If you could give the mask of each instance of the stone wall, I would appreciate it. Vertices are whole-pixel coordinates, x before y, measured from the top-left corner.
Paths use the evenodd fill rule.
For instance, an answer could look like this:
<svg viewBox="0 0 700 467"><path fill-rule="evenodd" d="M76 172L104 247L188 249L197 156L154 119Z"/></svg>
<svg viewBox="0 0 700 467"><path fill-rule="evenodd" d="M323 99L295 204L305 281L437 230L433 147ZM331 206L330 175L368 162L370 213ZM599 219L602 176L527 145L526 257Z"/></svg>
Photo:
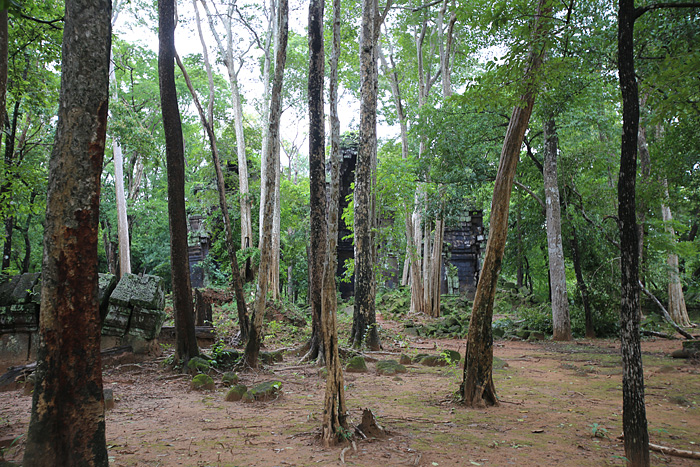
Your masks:
<svg viewBox="0 0 700 467"><path fill-rule="evenodd" d="M98 296L100 307L100 316L103 321L102 338L103 349L118 345L131 344L135 351L147 351L157 344L155 340L165 319L164 306L165 287L162 278L148 275L140 276L126 273L118 283L116 276L109 274L100 274ZM38 334L40 302L41 277L39 273L34 273L8 277L0 279L0 359L3 363L12 364L35 360L39 341Z"/></svg>

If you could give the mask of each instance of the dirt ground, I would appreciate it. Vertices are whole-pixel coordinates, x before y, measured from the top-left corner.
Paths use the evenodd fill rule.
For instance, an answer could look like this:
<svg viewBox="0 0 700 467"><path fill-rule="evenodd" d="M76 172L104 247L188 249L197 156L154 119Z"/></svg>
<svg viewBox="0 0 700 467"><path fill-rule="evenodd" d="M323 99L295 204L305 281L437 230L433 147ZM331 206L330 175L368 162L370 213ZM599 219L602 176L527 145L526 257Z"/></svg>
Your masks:
<svg viewBox="0 0 700 467"><path fill-rule="evenodd" d="M283 381L283 395L273 402L224 402L225 389L219 382L215 391L191 391L188 378L164 370L161 358L105 367L104 386L113 389L117 404L106 416L109 453L111 466L400 466L540 466L544 465L583 466L624 465L621 435L622 403L619 343L611 340L578 340L570 343L503 341L495 342L496 369L493 376L501 404L481 411L466 408L454 402L461 380L461 364L437 368L408 364L408 372L397 376L377 376L372 362L367 373L345 374L347 403L353 424L359 424L362 408L369 408L389 434L386 439L355 440L355 444L323 449L318 440L325 382L314 365L299 365L292 355L260 372L240 374L242 383L249 385L272 379ZM645 340L642 345L645 370L647 413L651 443L700 452L700 366L697 361L671 359L667 354L681 346L680 341ZM32 399L19 390L0 394L0 439L17 439L12 446L1 449L7 461L21 461ZM380 359L451 349L464 353L464 341L406 338L384 342L384 351L370 356ZM698 466L700 461L652 453L652 466Z"/></svg>

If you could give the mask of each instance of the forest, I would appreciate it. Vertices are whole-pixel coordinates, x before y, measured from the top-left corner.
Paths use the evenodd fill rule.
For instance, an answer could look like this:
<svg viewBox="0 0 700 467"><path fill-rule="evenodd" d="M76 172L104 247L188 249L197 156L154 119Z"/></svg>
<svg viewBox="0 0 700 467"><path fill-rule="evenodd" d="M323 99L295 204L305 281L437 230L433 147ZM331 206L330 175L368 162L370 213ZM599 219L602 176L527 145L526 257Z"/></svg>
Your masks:
<svg viewBox="0 0 700 467"><path fill-rule="evenodd" d="M700 457L700 337L696 322L700 321L700 3L689 1L457 0L259 0L0 0L0 210L3 251L0 280L0 370L13 378L7 390L0 375L0 465L51 466L94 465L541 465L545 462L566 465L693 465ZM105 339L115 321L114 292L129 280L156 285L155 335L132 337L144 304L130 305L119 339ZM34 323L19 327L20 302L5 302L11 288L33 304ZM30 337L21 361L9 358L21 332ZM102 309L104 277L115 279ZM30 276L38 285L14 287Z"/></svg>

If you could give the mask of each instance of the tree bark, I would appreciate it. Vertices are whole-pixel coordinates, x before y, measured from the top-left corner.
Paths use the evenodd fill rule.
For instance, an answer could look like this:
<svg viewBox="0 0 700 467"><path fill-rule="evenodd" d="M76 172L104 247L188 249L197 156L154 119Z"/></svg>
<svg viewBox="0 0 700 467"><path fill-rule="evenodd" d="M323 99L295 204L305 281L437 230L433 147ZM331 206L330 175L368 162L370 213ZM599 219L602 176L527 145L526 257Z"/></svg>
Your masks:
<svg viewBox="0 0 700 467"><path fill-rule="evenodd" d="M492 316L498 276L500 272L507 234L509 205L512 187L524 135L533 109L536 91L537 75L542 62L545 49L546 37L551 27L550 17L552 6L547 0L540 0L535 15L531 49L524 81L526 88L518 106L514 107L504 141L494 188L491 210L490 230L484 259L474 300L468 334L462 384L460 388L461 399L469 407L480 407L499 404L496 393L492 375L493 353Z"/></svg>
<svg viewBox="0 0 700 467"><path fill-rule="evenodd" d="M639 101L637 84L635 75L633 34L635 15L634 0L619 0L618 19L618 61L619 79L622 96L623 129L618 186L618 212L621 240L621 329L620 333L623 368L623 426L625 453L629 466L638 467L650 466L649 443L645 403L643 370L641 358L639 292L638 282L639 272L639 254L635 189L637 169L637 144L639 120Z"/></svg>
<svg viewBox="0 0 700 467"><path fill-rule="evenodd" d="M107 0L67 0L63 35L62 70L57 129L50 161L44 241L40 327L40 342L31 416L23 464L27 466L108 466L106 442L100 344L100 322L98 298L98 265L97 256L100 187L106 136L109 87L109 63L111 40L111 3Z"/></svg>
<svg viewBox="0 0 700 467"><path fill-rule="evenodd" d="M261 333L269 282L269 269L271 265L272 229L272 219L274 212L274 177L268 177L265 184L266 199L262 241L260 245L261 257L255 300L250 325L248 342L246 346L245 357L247 365L253 368L257 368L261 341ZM287 0L280 0L277 13L277 22L279 30L277 37L278 44L276 48L275 69L271 97L269 127L270 143L265 154L264 162L267 166L268 173L274 173L275 151L279 151L279 129L281 113L281 94L283 82L288 34L288 5Z"/></svg>
<svg viewBox="0 0 700 467"><path fill-rule="evenodd" d="M373 350L380 350L380 341L376 321L375 299L376 295L376 279L374 273L374 260L373 207L375 194L373 185L374 175L372 162L376 154L376 106L377 102L376 87L377 73L376 34L377 0L362 0L362 26L360 42L361 99L359 144L355 177L354 206L355 294L353 321L350 339L352 347L360 347L364 345Z"/></svg>
<svg viewBox="0 0 700 467"><path fill-rule="evenodd" d="M670 252L667 257L668 273L669 277L668 288L669 303L668 301L669 314L676 323L681 326L689 326L691 325L686 306L681 282L679 272L679 259L677 254ZM674 245L676 241L675 231L672 225L673 218L668 203L669 197L668 186L668 182L665 177L663 181L664 189L664 200L661 205L662 214L662 218L666 226L666 230L670 237Z"/></svg>
<svg viewBox="0 0 700 467"><path fill-rule="evenodd" d="M561 230L560 200L557 176L558 141L554 117L550 117L544 124L544 137L545 141L543 173L544 179L547 241L548 247L549 269L551 284L551 293L553 328L553 339L559 341L567 341L572 339L567 290L564 257Z"/></svg>
<svg viewBox="0 0 700 467"><path fill-rule="evenodd" d="M185 206L185 171L184 146L180 114L178 106L174 74L175 56L174 36L175 24L175 11L174 0L159 0L159 46L158 65L162 115L166 147L166 155L168 190L168 205L170 236L170 256L176 337L176 357L186 363L191 358L199 354L195 333L193 304L189 265L187 230L187 218Z"/></svg>
<svg viewBox="0 0 700 467"><path fill-rule="evenodd" d="M324 278L324 265L327 261L327 250L326 191L324 97L323 99L325 59L323 37L324 0L311 0L309 7L309 35L308 39L310 60L309 65L308 95L309 109L309 162L310 184L310 259L309 264L311 281L309 288L312 318L312 335L309 352L305 358L318 358L319 362L324 362L325 328L322 324L322 293Z"/></svg>
<svg viewBox="0 0 700 467"><path fill-rule="evenodd" d="M330 60L330 88L329 93L331 140L331 152L330 156L331 176L328 217L327 251L323 274L322 305L321 317L324 340L324 350L327 372L326 387L324 397L324 412L322 430L322 438L326 447L342 439L342 431L348 429L343 372L338 350L338 341L336 317L337 311L336 283L339 206L340 162L340 126L337 107L338 93L338 65L340 53L340 0L333 0L333 13L332 46ZM323 50L323 33L322 24L323 0L314 0L311 5L320 4L320 11L310 5L310 47L312 32L315 38L312 54L319 46ZM316 99L322 101L323 86L314 93ZM314 59L311 60L310 71L314 68ZM323 63L323 54L316 59ZM313 23L311 8L315 10Z"/></svg>

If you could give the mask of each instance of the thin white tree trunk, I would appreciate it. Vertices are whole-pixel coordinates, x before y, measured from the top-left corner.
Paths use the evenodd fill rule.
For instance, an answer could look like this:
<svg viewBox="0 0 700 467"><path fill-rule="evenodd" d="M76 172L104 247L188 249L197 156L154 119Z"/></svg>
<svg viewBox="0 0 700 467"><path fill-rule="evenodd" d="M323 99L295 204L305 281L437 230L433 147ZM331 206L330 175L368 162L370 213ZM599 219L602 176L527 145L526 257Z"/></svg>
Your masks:
<svg viewBox="0 0 700 467"><path fill-rule="evenodd" d="M554 340L571 340L572 338L569 310L561 229L560 197L558 188L557 173L558 140L554 118L549 118L544 124L544 135L545 143L543 173L544 177L546 224L551 290L553 333Z"/></svg>
<svg viewBox="0 0 700 467"><path fill-rule="evenodd" d="M114 170L118 227L119 257L119 266L118 270L120 279L126 273L131 273L129 232L128 227L128 222L124 184L123 163L123 155L121 146L119 142L116 138L112 138L113 153L114 159ZM110 59L110 80L114 86L112 100L118 101L118 95L116 79L113 62Z"/></svg>
<svg viewBox="0 0 700 467"><path fill-rule="evenodd" d="M211 30L217 44L220 55L227 70L232 91L234 120L234 128L236 137L237 149L241 219L241 248L252 246L253 240L252 234L251 201L249 193L247 161L245 147L245 140L243 128L243 115L242 102L238 80L238 70L236 70L233 48L232 21L235 6L235 2L230 3L227 15L212 15L205 0L200 0L205 8ZM226 34L226 46L215 27L215 17L227 17L224 23Z"/></svg>
<svg viewBox="0 0 700 467"><path fill-rule="evenodd" d="M680 326L690 326L690 322L687 310L679 274L679 260L677 254L672 252L668 254L667 260L669 277L668 290L669 299L668 308L669 313L673 320ZM672 225L673 218L668 202L669 196L667 179L665 177L663 181L664 189L664 201L661 205L662 217L664 223L673 243L675 243L675 231Z"/></svg>

